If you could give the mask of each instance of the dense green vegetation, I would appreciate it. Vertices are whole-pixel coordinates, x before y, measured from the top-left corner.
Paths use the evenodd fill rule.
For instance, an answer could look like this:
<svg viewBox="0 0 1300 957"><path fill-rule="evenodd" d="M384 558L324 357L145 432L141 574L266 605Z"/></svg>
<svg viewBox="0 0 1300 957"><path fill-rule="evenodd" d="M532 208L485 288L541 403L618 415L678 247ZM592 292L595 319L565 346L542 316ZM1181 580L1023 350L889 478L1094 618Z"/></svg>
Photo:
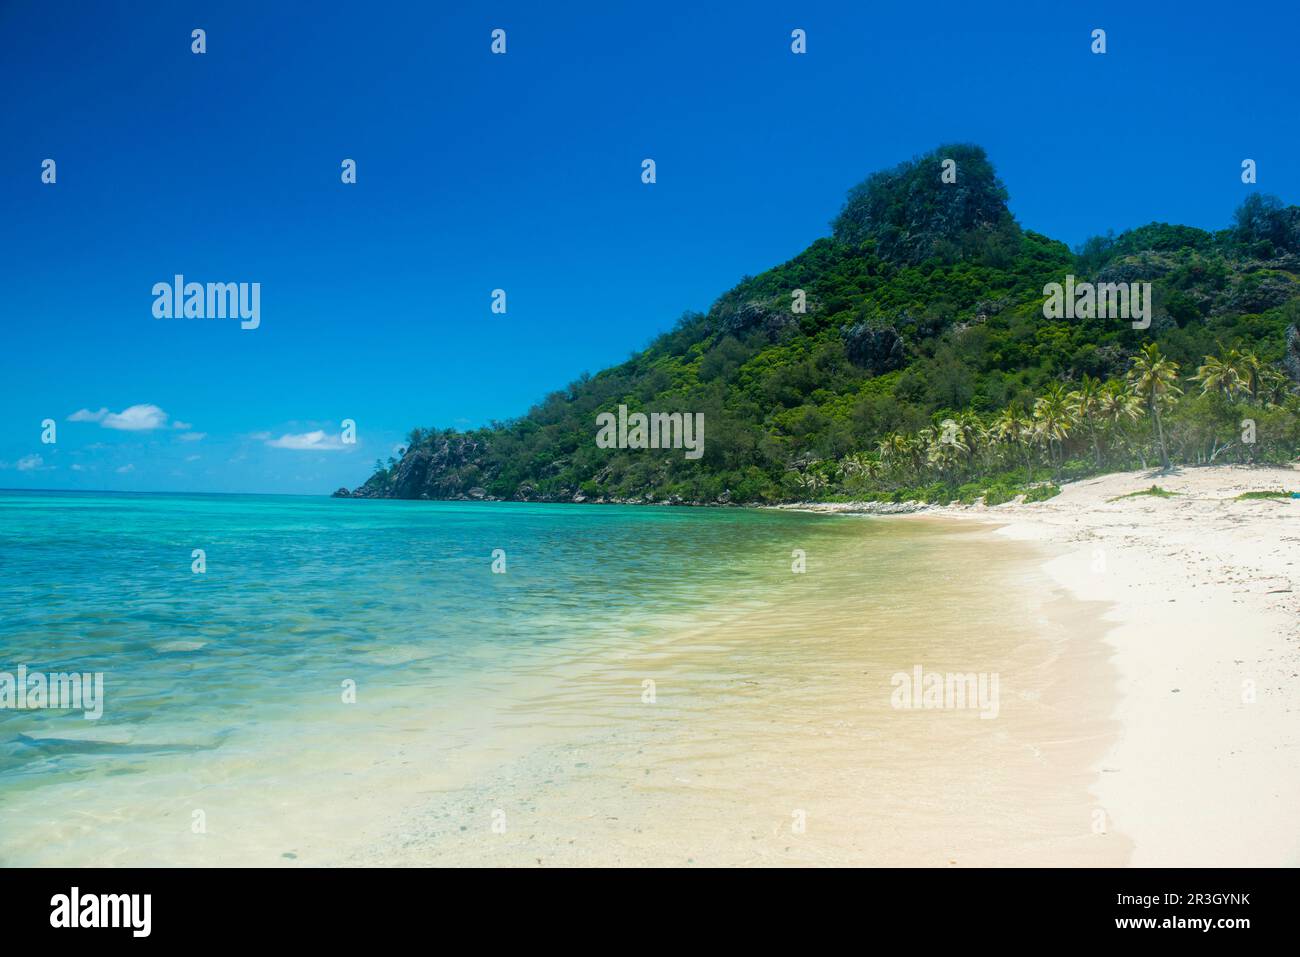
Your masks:
<svg viewBox="0 0 1300 957"><path fill-rule="evenodd" d="M635 358L556 391L519 419L477 430L415 429L402 460L382 464L356 495L419 498L485 497L574 501L764 502L845 498L1005 501L1029 489L1035 499L1055 493L1054 483L1105 470L1217 462L1290 462L1300 451L1300 334L1300 209L1252 192L1229 227L1217 232L1160 223L1089 241L1076 250L1019 226L1006 208L1006 191L980 147L952 144L871 177L851 191L831 233L788 262L741 282L704 313L688 313ZM635 411L705 413L704 457L690 461L678 450L601 449L594 442L596 414L621 405ZM1150 328L1136 330L1128 319L1045 319L1044 286L1071 276L1094 283L1151 282L1155 301ZM957 160L956 183L940 181L944 158Z"/></svg>

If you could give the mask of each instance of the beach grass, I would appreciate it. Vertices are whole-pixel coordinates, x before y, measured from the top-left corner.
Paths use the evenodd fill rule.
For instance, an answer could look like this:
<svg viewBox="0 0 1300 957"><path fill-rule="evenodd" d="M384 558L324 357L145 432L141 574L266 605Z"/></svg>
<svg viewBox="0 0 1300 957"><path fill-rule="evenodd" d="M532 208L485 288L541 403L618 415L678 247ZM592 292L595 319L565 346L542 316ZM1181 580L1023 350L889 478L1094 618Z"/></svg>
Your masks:
<svg viewBox="0 0 1300 957"><path fill-rule="evenodd" d="M1148 496L1160 498L1170 498L1182 493L1171 492L1157 485L1153 485L1147 489L1141 490L1114 497L1107 501L1113 502L1136 497Z"/></svg>

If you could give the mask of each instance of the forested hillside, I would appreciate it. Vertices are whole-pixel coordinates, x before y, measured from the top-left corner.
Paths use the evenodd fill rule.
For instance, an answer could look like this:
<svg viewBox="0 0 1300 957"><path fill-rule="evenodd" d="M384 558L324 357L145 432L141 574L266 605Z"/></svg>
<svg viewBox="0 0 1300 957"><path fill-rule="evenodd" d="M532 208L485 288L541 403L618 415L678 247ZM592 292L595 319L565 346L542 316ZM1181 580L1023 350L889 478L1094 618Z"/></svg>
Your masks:
<svg viewBox="0 0 1300 957"><path fill-rule="evenodd" d="M851 190L830 234L782 266L742 280L703 313L688 313L643 352L619 366L576 380L513 421L466 432L434 427L413 429L404 455L383 465L351 496L372 497L719 503L754 503L834 497L998 501L1094 471L1182 463L1291 460L1300 452L1300 210L1252 190L1231 224L1217 232L1161 223L1089 241L1076 250L1018 225L1007 209L1007 194L982 148L950 144L870 178ZM634 411L704 413L704 456L690 460L677 449L601 449L596 442L596 415L623 405ZM1045 319L1045 287L1071 276L1082 283L1152 283L1153 307L1145 330L1125 318Z"/></svg>

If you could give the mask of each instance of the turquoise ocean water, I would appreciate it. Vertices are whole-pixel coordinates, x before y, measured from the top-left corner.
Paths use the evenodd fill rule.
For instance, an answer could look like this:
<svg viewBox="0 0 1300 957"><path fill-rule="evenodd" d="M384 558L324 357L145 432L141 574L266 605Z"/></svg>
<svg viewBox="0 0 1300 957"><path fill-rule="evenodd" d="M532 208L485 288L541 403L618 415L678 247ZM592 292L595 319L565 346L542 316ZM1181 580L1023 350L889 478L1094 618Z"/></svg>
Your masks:
<svg viewBox="0 0 1300 957"><path fill-rule="evenodd" d="M1052 847L1087 819L1088 768L1069 747L1094 704L1076 703L1079 668L1058 664L1081 645L1061 623L1084 620L1078 608L1062 607L1034 556L963 523L824 516L766 510L341 500L309 497L0 492L0 672L104 673L103 718L89 722L78 712L0 709L0 865L151 865L883 863L1016 859L1022 845ZM998 721L969 712L895 711L890 676L914 668L1002 674ZM814 823L794 841L788 823L796 810ZM205 551L206 573L192 571L194 549ZM504 552L505 574L493 573L493 551ZM806 556L806 574L792 572L796 551Z"/></svg>
<svg viewBox="0 0 1300 957"><path fill-rule="evenodd" d="M666 629L773 603L772 584L790 580L791 549L842 539L851 529L840 519L749 510L340 500L271 496L0 492L0 671L104 673L104 717L88 722L77 712L0 710L0 863L42 863L47 842L76 839L107 861L166 862L173 852L159 831L185 833L186 815L216 789L227 796L231 814L258 814L260 797L305 786L292 778L296 758L323 775L328 760L303 758L308 749L343 762L354 745L358 767L368 760L388 723L429 725L440 710L447 728L435 745L473 750L483 739L473 716L503 695L502 685L560 654L571 660L643 643ZM342 705L343 682L356 682L358 707ZM206 552L206 573L192 572L192 550ZM494 549L504 550L506 573L492 573Z"/></svg>

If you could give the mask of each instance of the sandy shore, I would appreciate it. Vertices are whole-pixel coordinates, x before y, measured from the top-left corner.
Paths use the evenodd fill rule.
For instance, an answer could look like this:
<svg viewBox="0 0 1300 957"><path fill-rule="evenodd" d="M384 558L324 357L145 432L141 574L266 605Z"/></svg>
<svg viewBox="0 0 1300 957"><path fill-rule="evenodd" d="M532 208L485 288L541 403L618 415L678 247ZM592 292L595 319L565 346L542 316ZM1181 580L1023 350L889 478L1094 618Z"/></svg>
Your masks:
<svg viewBox="0 0 1300 957"><path fill-rule="evenodd" d="M594 701L615 700L642 675L655 675L662 697L650 712L609 712L597 733L581 733L417 810L376 854L382 861L534 865L637 864L955 866L1279 866L1300 864L1300 680L1300 500L1235 500L1241 492L1300 488L1300 470L1218 467L1167 474L1128 473L1072 484L1046 503L928 509L879 523L822 555L815 578L773 573L781 601L726 621L701 622L620 656L583 655L581 677L517 705L531 727L589 715ZM1005 706L994 730L958 712L893 711L885 691L891 673L920 661L932 669L1001 673ZM497 807L510 807L511 835L492 844L464 828ZM1175 496L1120 498L1157 484ZM913 523L928 523L925 535L890 537ZM791 834L791 811L808 822L806 833ZM881 511L827 504L816 511ZM861 588L865 568L874 588Z"/></svg>
<svg viewBox="0 0 1300 957"><path fill-rule="evenodd" d="M795 537L776 552L783 560L795 544L808 549L809 573L792 574L785 560L762 564L760 602L721 601L664 616L652 634L626 642L563 647L504 701L510 719L479 721L484 733L503 727L506 741L478 738L472 753L496 752L503 760L447 783L398 781L398 795L418 796L353 863L536 866L841 866L1120 865L1132 850L1123 834L1092 835L1091 771L1117 730L1108 713L1113 671L1105 662L1097 604L1071 599L1041 568L1042 545L999 541L988 527L942 519L928 522L820 522L784 526ZM983 720L978 710L897 709L892 678L919 665L930 671L988 673L1002 676L997 721ZM498 811L510 824L499 836L485 826ZM641 698L645 678L655 681L656 701ZM1011 595L1000 586L1010 580L1022 586Z"/></svg>
<svg viewBox="0 0 1300 957"><path fill-rule="evenodd" d="M1116 717L1121 728L1117 741L1097 767L1096 796L1111 828L1133 840L1132 866L1280 866L1300 864L1300 557L1300 499L1237 501L1243 491L1300 490L1300 469L1221 466L1155 474L1147 471L1116 474L1066 485L1059 496L1042 503L928 509L920 513L997 523L999 535L1047 544L1059 553L1044 569L1076 598L1109 603L1107 642L1120 678ZM1155 485L1177 495L1120 497ZM854 511L854 507L831 505L817 510Z"/></svg>

